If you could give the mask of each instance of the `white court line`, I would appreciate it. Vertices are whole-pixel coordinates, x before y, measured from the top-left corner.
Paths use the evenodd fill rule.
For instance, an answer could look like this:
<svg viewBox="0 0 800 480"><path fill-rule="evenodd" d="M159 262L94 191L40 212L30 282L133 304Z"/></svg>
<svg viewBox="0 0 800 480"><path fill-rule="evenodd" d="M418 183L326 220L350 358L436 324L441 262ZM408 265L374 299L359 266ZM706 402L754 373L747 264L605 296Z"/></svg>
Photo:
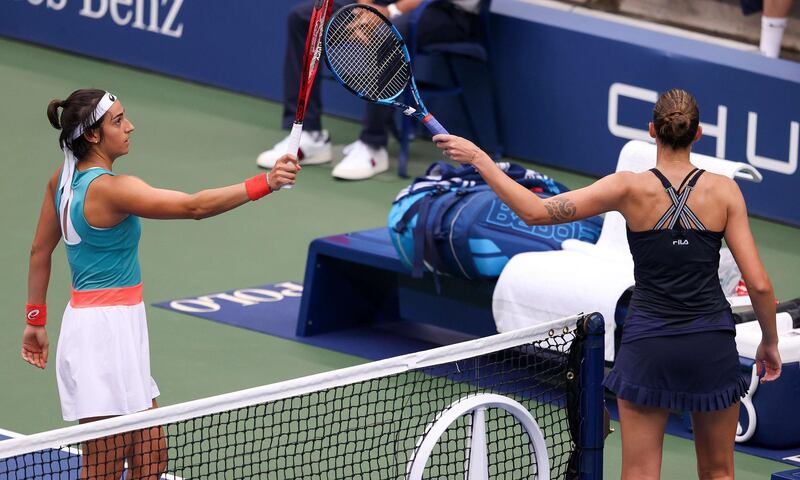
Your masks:
<svg viewBox="0 0 800 480"><path fill-rule="evenodd" d="M25 435L15 432L1 428L0 429L0 435L5 436L11 438L16 438L25 436Z"/></svg>

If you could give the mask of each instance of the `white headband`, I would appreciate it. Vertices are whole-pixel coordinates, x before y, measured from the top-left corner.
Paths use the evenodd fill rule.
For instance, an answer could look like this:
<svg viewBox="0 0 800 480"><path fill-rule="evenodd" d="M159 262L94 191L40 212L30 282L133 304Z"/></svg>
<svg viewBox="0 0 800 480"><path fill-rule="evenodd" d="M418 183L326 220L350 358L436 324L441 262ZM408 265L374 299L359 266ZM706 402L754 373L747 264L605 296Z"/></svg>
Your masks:
<svg viewBox="0 0 800 480"><path fill-rule="evenodd" d="M59 188L61 195L58 207L58 211L59 223L62 229L62 233L66 244L76 244L80 242L80 237L75 230L67 210L73 195L72 188L72 183L77 159L71 149L65 144L62 149L64 153L64 164L62 170ZM89 117L77 127L70 137L70 141L74 141L82 135L86 129L100 120L116 101L118 97L106 91L98 103L95 109Z"/></svg>
<svg viewBox="0 0 800 480"><path fill-rule="evenodd" d="M105 93L98 103L95 109L85 122L81 123L75 130L69 140L74 140L81 136L84 133L85 129L96 123L110 108L117 99L116 96L106 91Z"/></svg>

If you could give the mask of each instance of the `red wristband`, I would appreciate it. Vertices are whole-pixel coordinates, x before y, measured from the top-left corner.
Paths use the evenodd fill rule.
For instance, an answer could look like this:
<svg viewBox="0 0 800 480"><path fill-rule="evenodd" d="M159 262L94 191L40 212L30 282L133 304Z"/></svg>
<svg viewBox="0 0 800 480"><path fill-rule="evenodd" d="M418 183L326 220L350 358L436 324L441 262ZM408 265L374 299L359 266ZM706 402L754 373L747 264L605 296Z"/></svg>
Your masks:
<svg viewBox="0 0 800 480"><path fill-rule="evenodd" d="M26 304L26 324L33 326L46 326L46 304Z"/></svg>
<svg viewBox="0 0 800 480"><path fill-rule="evenodd" d="M245 185L247 194L251 201L257 200L271 193L272 192L267 179L267 174L260 174L246 180Z"/></svg>

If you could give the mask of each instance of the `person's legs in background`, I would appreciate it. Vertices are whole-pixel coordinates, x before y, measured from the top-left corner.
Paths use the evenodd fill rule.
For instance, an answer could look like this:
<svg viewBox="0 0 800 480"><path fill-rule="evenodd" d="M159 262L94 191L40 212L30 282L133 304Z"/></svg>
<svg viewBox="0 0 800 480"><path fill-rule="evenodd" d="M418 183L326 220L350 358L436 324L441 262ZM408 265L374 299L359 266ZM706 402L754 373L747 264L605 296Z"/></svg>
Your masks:
<svg viewBox="0 0 800 480"><path fill-rule="evenodd" d="M287 20L287 41L284 60L283 77L283 105L282 128L290 130L295 119L300 79L306 40L313 6L310 1L297 6L290 11ZM320 77L318 73L310 93L304 117L303 128L298 156L302 164L316 164L329 162L332 157L330 138L327 131L322 130L321 119L322 107L320 89ZM277 160L285 153L288 146L288 136L269 150L261 153L256 163L263 168L272 168ZM334 0L334 11L349 2L342 0Z"/></svg>
<svg viewBox="0 0 800 480"><path fill-rule="evenodd" d="M388 170L389 165L387 152L388 134L394 127L395 108L368 103L362 122L362 130L358 140L344 148L345 157L333 170L332 175L337 178L351 180L366 179ZM433 3L426 8L419 20L416 32L416 42L419 47L436 43L465 41L474 37L477 33L477 16L460 10L450 3L442 1ZM391 20L404 39L408 38L410 26L410 15L405 14Z"/></svg>
<svg viewBox="0 0 800 480"><path fill-rule="evenodd" d="M793 0L764 0L761 30L760 45L761 52L766 56L772 58L777 58L780 53L782 40L788 17L792 7Z"/></svg>

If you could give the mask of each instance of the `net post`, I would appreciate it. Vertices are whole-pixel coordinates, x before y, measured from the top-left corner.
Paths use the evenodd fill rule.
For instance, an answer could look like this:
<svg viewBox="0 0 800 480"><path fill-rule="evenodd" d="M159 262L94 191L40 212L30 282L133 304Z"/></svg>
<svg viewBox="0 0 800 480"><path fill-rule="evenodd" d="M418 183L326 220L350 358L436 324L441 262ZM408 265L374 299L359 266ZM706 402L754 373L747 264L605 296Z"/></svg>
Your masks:
<svg viewBox="0 0 800 480"><path fill-rule="evenodd" d="M583 423L580 434L580 479L585 480L602 479L603 473L604 416L605 408L602 382L604 373L604 344L605 324L603 316L598 313L591 313L580 320L586 336L580 374L581 390L581 418Z"/></svg>

